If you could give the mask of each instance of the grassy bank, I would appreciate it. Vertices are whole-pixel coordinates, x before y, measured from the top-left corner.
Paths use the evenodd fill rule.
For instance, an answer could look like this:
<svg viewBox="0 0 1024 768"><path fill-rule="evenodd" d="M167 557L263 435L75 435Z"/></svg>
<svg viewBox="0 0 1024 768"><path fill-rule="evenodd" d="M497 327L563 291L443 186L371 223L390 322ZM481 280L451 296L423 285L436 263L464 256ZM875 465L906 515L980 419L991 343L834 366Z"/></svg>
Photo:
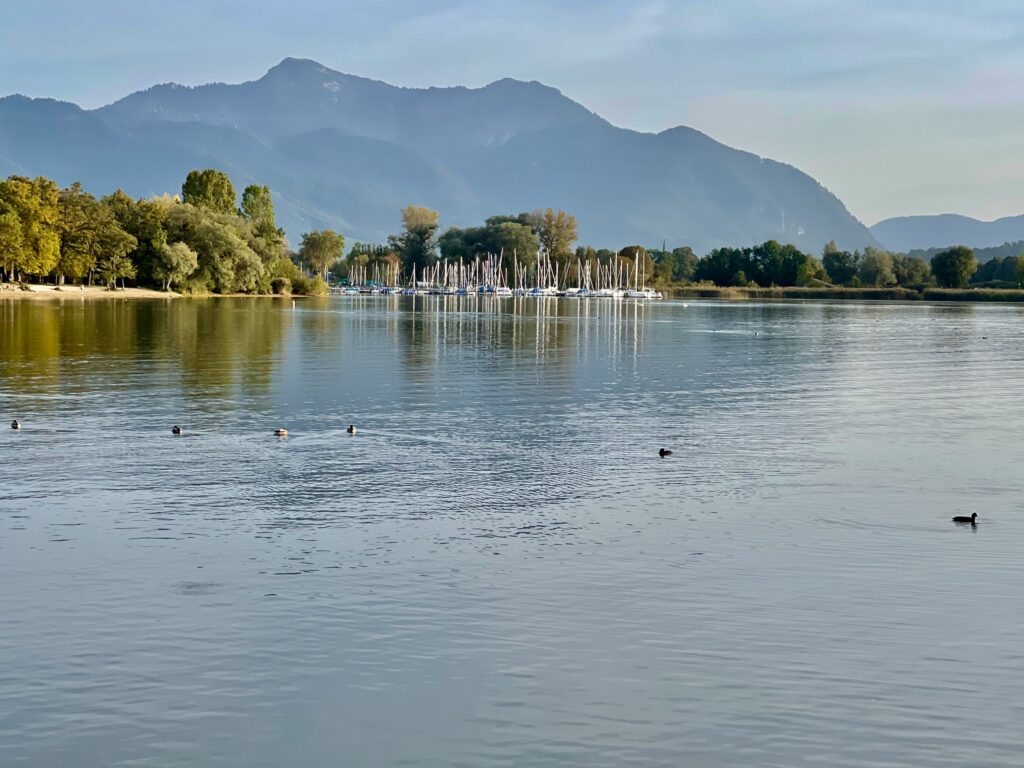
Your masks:
<svg viewBox="0 0 1024 768"><path fill-rule="evenodd" d="M965 289L948 289L933 288L922 291L922 299L929 301L967 301L990 302L1024 302L1024 290L1012 289L997 289L987 288Z"/></svg>
<svg viewBox="0 0 1024 768"><path fill-rule="evenodd" d="M765 300L776 299L886 301L917 301L998 302L1024 302L1024 290L996 289L951 289L929 288L920 291L906 288L823 288L779 287L771 288L721 287L694 287L673 288L668 295L677 298L703 298L727 300Z"/></svg>

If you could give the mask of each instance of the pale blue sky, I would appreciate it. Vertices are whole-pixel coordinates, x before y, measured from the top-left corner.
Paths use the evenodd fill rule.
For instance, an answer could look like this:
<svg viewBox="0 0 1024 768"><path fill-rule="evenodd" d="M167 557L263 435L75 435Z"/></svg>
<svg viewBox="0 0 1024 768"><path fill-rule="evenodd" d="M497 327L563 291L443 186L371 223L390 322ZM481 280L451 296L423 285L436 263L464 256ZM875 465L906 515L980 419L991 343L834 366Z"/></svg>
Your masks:
<svg viewBox="0 0 1024 768"><path fill-rule="evenodd" d="M389 0L292 0L284 3L226 0L101 0L50 0L5 7L0 35L0 92L57 97L93 107L157 82L195 83L254 79L284 56L313 58L334 69L408 86L463 84L475 87L505 76L547 82L618 125L648 131L689 124L726 143L799 166L831 188L866 224L894 214L957 212L987 218L1024 212L1024 4L1018 0L701 0Z"/></svg>

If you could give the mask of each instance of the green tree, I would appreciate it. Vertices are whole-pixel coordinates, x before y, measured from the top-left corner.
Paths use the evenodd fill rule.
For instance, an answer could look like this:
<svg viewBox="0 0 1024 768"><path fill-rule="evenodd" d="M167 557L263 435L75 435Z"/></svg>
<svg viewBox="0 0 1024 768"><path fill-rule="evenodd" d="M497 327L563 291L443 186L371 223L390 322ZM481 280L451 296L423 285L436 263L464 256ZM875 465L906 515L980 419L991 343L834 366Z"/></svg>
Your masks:
<svg viewBox="0 0 1024 768"><path fill-rule="evenodd" d="M858 269L859 254L855 254L848 251L840 251L834 242L829 242L823 250L822 259L823 268L827 272L828 278L833 284L842 285L849 285L857 275Z"/></svg>
<svg viewBox="0 0 1024 768"><path fill-rule="evenodd" d="M749 250L747 272L758 285L765 286L777 285L783 286L806 285L819 274L819 264L813 257L803 253L792 244L783 245L776 241L770 240Z"/></svg>
<svg viewBox="0 0 1024 768"><path fill-rule="evenodd" d="M167 240L185 242L197 255L198 267L189 281L193 291L214 291L218 293L253 292L265 287L269 290L270 278L266 265L247 242L248 223L236 214L220 214L185 203L180 203L169 208L167 223Z"/></svg>
<svg viewBox="0 0 1024 768"><path fill-rule="evenodd" d="M93 225L96 202L92 195L84 192L80 183L76 182L69 188L59 192L60 214L60 251L57 264L55 268L59 284L63 284L66 276L81 277L89 273L94 269L99 245L98 233Z"/></svg>
<svg viewBox="0 0 1024 768"><path fill-rule="evenodd" d="M310 232L303 235L299 254L302 261L315 273L325 278L332 264L340 259L344 253L345 240L344 236L331 230L320 230Z"/></svg>
<svg viewBox="0 0 1024 768"><path fill-rule="evenodd" d="M1019 287L1021 283L1020 271L1022 266L1024 266L1024 257L1020 256L1010 256L1003 259L995 279Z"/></svg>
<svg viewBox="0 0 1024 768"><path fill-rule="evenodd" d="M221 171L213 169L194 170L189 173L182 187L182 200L199 208L205 208L217 213L226 214L237 214L237 195L235 189L228 175Z"/></svg>
<svg viewBox="0 0 1024 768"><path fill-rule="evenodd" d="M118 278L122 280L122 288L124 279L130 279L135 277L136 271L134 265L126 254L111 253L103 257L97 264L97 270L100 277L107 286L108 290L115 290Z"/></svg>
<svg viewBox="0 0 1024 768"><path fill-rule="evenodd" d="M897 281L894 269L894 259L892 253L871 247L867 247L858 263L858 275L863 285L879 287L894 285Z"/></svg>
<svg viewBox="0 0 1024 768"><path fill-rule="evenodd" d="M672 282L672 275L674 263L674 258L671 252L663 249L649 249L649 253L654 263L654 271L653 278L655 282L660 285L664 285Z"/></svg>
<svg viewBox="0 0 1024 768"><path fill-rule="evenodd" d="M17 213L12 209L5 209L0 204L0 279L14 276L16 265L16 259L22 248L22 226Z"/></svg>
<svg viewBox="0 0 1024 768"><path fill-rule="evenodd" d="M1018 271L1024 257L1018 256L1003 257L997 256L980 265L977 271L970 278L970 284L993 284L1000 287L1019 287L1020 283Z"/></svg>
<svg viewBox="0 0 1024 768"><path fill-rule="evenodd" d="M537 237L529 226L522 224L516 217L497 216L487 219L485 226L463 229L454 227L447 230L438 240L442 258L452 261L469 261L476 257L484 257L488 255L504 255L504 269L511 270L514 259L530 268L535 262L536 254L539 246Z"/></svg>
<svg viewBox="0 0 1024 768"><path fill-rule="evenodd" d="M1006 285L1017 288L1022 287L1022 268L1024 268L1024 256L1010 256L1003 259L996 274L995 279ZM974 281L973 275L970 282Z"/></svg>
<svg viewBox="0 0 1024 768"><path fill-rule="evenodd" d="M644 247L637 245L631 245L620 249L617 255L624 264L628 264L630 285L636 280L642 286L646 281L655 277L655 267L653 259L650 254Z"/></svg>
<svg viewBox="0 0 1024 768"><path fill-rule="evenodd" d="M958 288L964 287L970 278L978 268L978 263L972 250L965 246L958 246L939 253L932 257L931 262L932 271L938 284L943 287Z"/></svg>
<svg viewBox="0 0 1024 768"><path fill-rule="evenodd" d="M436 235L439 224L439 216L437 212L424 207L409 205L402 212L403 234L389 237L389 244L400 256L407 272L415 267L421 275L424 267L431 265L436 261L437 240Z"/></svg>
<svg viewBox="0 0 1024 768"><path fill-rule="evenodd" d="M827 275L821 263L816 259L807 255L797 266L795 281L795 285L802 287L806 287L815 283L815 281L825 281Z"/></svg>
<svg viewBox="0 0 1024 768"><path fill-rule="evenodd" d="M122 231L111 210L97 201L76 182L71 187L60 192L60 252L55 270L59 284L63 284L67 277L77 282L92 274L102 256L105 239L110 237L110 230L115 229Z"/></svg>
<svg viewBox="0 0 1024 768"><path fill-rule="evenodd" d="M54 182L41 176L31 180L25 177L13 176L0 183L0 208L16 214L21 230L20 236L8 239L20 241L20 247L12 254L10 271L16 277L19 272L40 278L50 273L57 264L60 251L60 240L59 229L60 209L58 188Z"/></svg>
<svg viewBox="0 0 1024 768"><path fill-rule="evenodd" d="M259 254L264 263L271 267L286 256L287 244L283 230L277 227L271 191L268 186L248 185L243 192L240 214L248 221L253 234L249 239L250 247Z"/></svg>
<svg viewBox="0 0 1024 768"><path fill-rule="evenodd" d="M483 228L466 229L455 227L451 227L438 238L438 244L442 258L451 261L462 260L467 262L480 253L475 247L478 239L476 232L481 232Z"/></svg>
<svg viewBox="0 0 1024 768"><path fill-rule="evenodd" d="M240 213L252 223L256 232L260 234L277 231L273 201L269 187L252 184L246 187L243 191Z"/></svg>
<svg viewBox="0 0 1024 768"><path fill-rule="evenodd" d="M122 279L122 287L125 279L133 279L136 275L136 269L128 254L135 249L137 242L136 238L126 232L119 226L111 214L100 226L99 237L99 244L100 256L97 261L96 267L101 277L110 289L115 288L117 279Z"/></svg>
<svg viewBox="0 0 1024 768"><path fill-rule="evenodd" d="M897 283L901 286L907 286L920 287L932 283L932 276L931 269L927 261L922 257L897 254L893 256L894 262L893 269Z"/></svg>
<svg viewBox="0 0 1024 768"><path fill-rule="evenodd" d="M172 286L183 287L187 280L198 268L198 257L195 251L183 242L175 242L162 247L161 260L157 267L157 273L163 282L163 289L168 292Z"/></svg>
<svg viewBox="0 0 1024 768"><path fill-rule="evenodd" d="M137 244L130 256L137 269L136 279L141 285L154 286L163 285L163 280L159 273L163 257L163 249L167 242L166 230L169 213L179 202L176 198L165 196L136 200L119 190L100 201L103 206L110 211L122 229L136 238Z"/></svg>
<svg viewBox="0 0 1024 768"><path fill-rule="evenodd" d="M535 264L539 243L537 237L529 226L516 222L507 221L496 225L490 224L487 228L490 236L491 248L491 253L504 254L504 265L507 270L515 259L528 268Z"/></svg>
<svg viewBox="0 0 1024 768"><path fill-rule="evenodd" d="M741 249L724 247L713 250L701 259L696 270L695 277L698 281L707 281L719 286L727 286L732 285L733 276L742 269L741 263L743 255Z"/></svg>
<svg viewBox="0 0 1024 768"><path fill-rule="evenodd" d="M578 229L577 222L575 217L561 210L557 211L549 208L543 211L537 211L532 214L533 227L546 254L552 259L564 266L572 255L574 244L578 238Z"/></svg>
<svg viewBox="0 0 1024 768"><path fill-rule="evenodd" d="M673 282L684 283L688 283L694 280L699 259L689 246L680 247L674 248L671 253L673 260L673 265L671 278Z"/></svg>

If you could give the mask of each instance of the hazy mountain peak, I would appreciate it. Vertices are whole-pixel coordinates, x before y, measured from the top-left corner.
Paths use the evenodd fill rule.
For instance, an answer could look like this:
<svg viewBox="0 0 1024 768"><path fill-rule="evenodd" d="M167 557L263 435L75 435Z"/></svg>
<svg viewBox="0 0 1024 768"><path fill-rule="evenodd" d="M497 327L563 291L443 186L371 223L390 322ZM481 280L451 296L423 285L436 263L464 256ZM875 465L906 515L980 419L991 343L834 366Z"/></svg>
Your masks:
<svg viewBox="0 0 1024 768"><path fill-rule="evenodd" d="M562 92L558 89L535 80L527 81L506 77L494 81L484 86L484 89L507 90L514 90L540 92L544 92L563 96Z"/></svg>
<svg viewBox="0 0 1024 768"><path fill-rule="evenodd" d="M898 251L923 250L959 245L966 245L973 248L990 248L1009 242L1024 240L1024 215L1006 217L990 221L982 221L965 215L946 213L948 214L897 217L880 221L871 228L872 233L887 247Z"/></svg>
<svg viewBox="0 0 1024 768"><path fill-rule="evenodd" d="M850 249L876 243L869 232L821 184L794 168L727 147L693 128L680 126L656 135L617 128L549 85L505 77L482 87L405 88L336 71L310 59L288 57L254 81L186 87L168 83L135 93L96 111L16 98L0 101L0 167L50 175L64 185L79 180L98 195L120 187L139 196L177 190L189 169L214 166L229 171L238 186L253 182L269 184L275 191L280 219L293 241L310 228L334 227L354 239L379 243L398 226L398 211L410 202L439 209L444 225L472 226L490 215L554 206L577 215L583 240L598 247L632 243L690 245L701 252L723 245L746 245L774 238L816 251L830 239Z"/></svg>
<svg viewBox="0 0 1024 768"><path fill-rule="evenodd" d="M327 67L312 59L291 57L286 57L280 62L268 70L267 75L281 73L312 72L325 73L329 71Z"/></svg>
<svg viewBox="0 0 1024 768"><path fill-rule="evenodd" d="M297 84L305 82L318 84L331 81L340 82L348 81L365 83L388 88L394 87L381 82L351 74L334 70L314 60L310 59L287 57L267 71L256 83L264 83L278 81L289 81Z"/></svg>
<svg viewBox="0 0 1024 768"><path fill-rule="evenodd" d="M33 106L46 109L64 110L72 112L81 112L81 108L73 103L46 97L32 97L18 93L0 97L0 104L9 108L19 108L17 109L29 108Z"/></svg>

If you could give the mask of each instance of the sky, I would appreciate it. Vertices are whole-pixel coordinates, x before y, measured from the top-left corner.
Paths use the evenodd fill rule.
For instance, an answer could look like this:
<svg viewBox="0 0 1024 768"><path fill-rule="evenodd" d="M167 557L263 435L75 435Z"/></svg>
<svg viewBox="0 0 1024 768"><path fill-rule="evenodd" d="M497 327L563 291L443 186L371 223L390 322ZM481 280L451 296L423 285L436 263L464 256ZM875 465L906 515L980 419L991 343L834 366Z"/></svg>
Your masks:
<svg viewBox="0 0 1024 768"><path fill-rule="evenodd" d="M101 0L51 0L5 7L0 35L0 93L60 98L93 108L159 82L191 84L253 80L286 56L314 59L333 69L411 87L455 85L479 86L504 77L545 82L621 127L655 132L679 125L692 126L727 144L795 165L820 180L868 225L889 216L954 212L987 219L1024 213L1024 4L1021 0L443 0L292 0L272 3L259 0Z"/></svg>

